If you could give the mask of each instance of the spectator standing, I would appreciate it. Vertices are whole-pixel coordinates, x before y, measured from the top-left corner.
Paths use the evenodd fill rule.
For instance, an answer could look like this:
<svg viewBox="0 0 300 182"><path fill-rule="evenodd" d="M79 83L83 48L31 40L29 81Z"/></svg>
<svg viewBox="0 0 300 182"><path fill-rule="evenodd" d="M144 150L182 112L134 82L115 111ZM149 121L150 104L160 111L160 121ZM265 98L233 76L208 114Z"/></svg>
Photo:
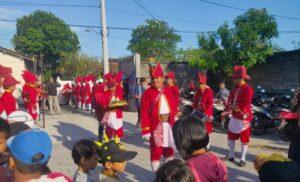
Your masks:
<svg viewBox="0 0 300 182"><path fill-rule="evenodd" d="M54 107L56 107L56 109L57 113L61 113L58 99L58 95L57 88L61 86L61 84L56 81L52 76L50 79L50 81L47 85L48 99L50 109L50 113L51 115L54 114Z"/></svg>
<svg viewBox="0 0 300 182"><path fill-rule="evenodd" d="M217 98L223 99L222 100L224 103L225 105L227 101L229 96L229 91L226 89L224 81L220 81L219 84L219 91L217 95Z"/></svg>
<svg viewBox="0 0 300 182"><path fill-rule="evenodd" d="M135 102L137 109L138 116L138 120L136 124L136 126L140 127L141 117L141 99L143 92L144 94L145 89L146 79L144 78L140 78L139 81L138 85L136 85L134 92Z"/></svg>

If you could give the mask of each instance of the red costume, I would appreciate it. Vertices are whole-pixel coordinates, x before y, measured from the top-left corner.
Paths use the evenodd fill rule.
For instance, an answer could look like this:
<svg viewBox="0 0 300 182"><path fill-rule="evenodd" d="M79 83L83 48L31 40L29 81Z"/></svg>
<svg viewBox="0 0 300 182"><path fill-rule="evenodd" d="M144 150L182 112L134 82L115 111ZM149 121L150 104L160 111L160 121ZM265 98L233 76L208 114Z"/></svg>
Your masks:
<svg viewBox="0 0 300 182"><path fill-rule="evenodd" d="M86 98L86 90L85 81L85 77L82 77L81 84L80 94L81 102L82 107L84 108L84 106Z"/></svg>
<svg viewBox="0 0 300 182"><path fill-rule="evenodd" d="M3 103L4 109L8 117L12 112L13 112L17 110L18 108L17 102L15 97L14 97L12 92L8 90L5 90L5 91L1 97L1 102ZM4 88L8 88L14 85L19 84L19 82L14 78L10 75L9 75L4 79L3 86Z"/></svg>
<svg viewBox="0 0 300 182"><path fill-rule="evenodd" d="M36 83L37 79L36 75L28 71L23 71L23 72L22 76L25 82L25 85L23 86L22 95L22 100L23 98L24 105L27 111L32 117L35 121L37 119L38 115L38 91L35 86L35 81Z"/></svg>
<svg viewBox="0 0 300 182"><path fill-rule="evenodd" d="M81 105L81 88L80 81L81 83L81 79L78 75L78 78L77 76L75 80L76 86L75 85L74 96L75 94L77 104L80 109Z"/></svg>
<svg viewBox="0 0 300 182"><path fill-rule="evenodd" d="M91 89L88 79L85 84L85 96L86 100L85 98L85 103L87 106L87 108L85 108L90 110L91 109L90 106L91 108L92 96Z"/></svg>
<svg viewBox="0 0 300 182"><path fill-rule="evenodd" d="M175 85L169 86L169 84L166 88L170 90L170 91L173 95L174 103L174 111L176 111L175 115L176 113L176 116L179 111L180 94L180 92L178 86L174 84ZM170 78L174 80L175 83L175 76L174 72L170 72L164 77L169 78Z"/></svg>
<svg viewBox="0 0 300 182"><path fill-rule="evenodd" d="M196 92L194 99L193 107L198 110L206 114L209 118L209 120L205 122L206 128L209 135L212 132L213 128L212 120L213 112L213 91L210 87L206 86L205 87L203 90L200 88L197 89ZM204 74L199 73L198 75L200 84L206 84L207 80L206 75Z"/></svg>
<svg viewBox="0 0 300 182"><path fill-rule="evenodd" d="M141 122L142 132L143 138L149 138L150 146L150 158L152 162L152 167L155 172L158 168L160 159L162 155L166 158L172 158L174 154L173 146L174 144L172 133L172 127L174 123L175 110L174 109L174 97L172 93L169 89L162 88L159 91L156 87L152 86L143 93L141 101ZM162 68L158 63L155 69L154 69L152 74L151 74L153 78L164 77Z"/></svg>
<svg viewBox="0 0 300 182"><path fill-rule="evenodd" d="M98 100L100 101L99 104L103 112L102 120L102 124L106 125L106 133L109 139L110 138L117 136L120 138L123 137L123 118L122 107L112 108L109 107L109 105L112 101L117 100L123 100L123 94L121 90L117 88L115 78L111 77L107 83L108 87L115 87L115 91L114 92L109 89L103 92Z"/></svg>

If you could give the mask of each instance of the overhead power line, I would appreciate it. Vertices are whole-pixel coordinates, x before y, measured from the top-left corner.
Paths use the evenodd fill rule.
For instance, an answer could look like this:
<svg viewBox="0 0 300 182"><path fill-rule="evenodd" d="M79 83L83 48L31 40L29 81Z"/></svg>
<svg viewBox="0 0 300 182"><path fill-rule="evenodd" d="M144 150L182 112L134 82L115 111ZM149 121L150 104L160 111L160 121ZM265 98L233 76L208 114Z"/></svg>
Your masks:
<svg viewBox="0 0 300 182"><path fill-rule="evenodd" d="M90 25L74 24L67 24L67 25L72 27L87 28L93 28L100 29L103 27L96 25ZM135 29L136 28L122 27L109 26L106 28L113 30L122 30L131 31ZM175 32L182 33L193 34L197 34L202 31L188 30L175 30ZM281 33L300 33L300 30L282 30L278 32ZM16 21L17 20L0 19L0 21L5 22L10 22L15 23Z"/></svg>
<svg viewBox="0 0 300 182"><path fill-rule="evenodd" d="M241 8L228 5L214 2L206 0L199 0L197 1L206 3L211 4L222 7L236 10L245 12L248 10L244 9ZM283 16L283 15L272 14L274 17L286 19L295 20L300 20L300 18L296 17Z"/></svg>
<svg viewBox="0 0 300 182"><path fill-rule="evenodd" d="M155 16L156 15L152 14L152 12L151 12L145 7L143 5L139 0L134 0L137 5L141 8L149 15L153 18L155 18Z"/></svg>
<svg viewBox="0 0 300 182"><path fill-rule="evenodd" d="M81 8L99 8L99 6L97 5L88 5L72 4L57 4L41 3L26 2L14 1L3 1L1 0L0 3L0 4L8 6L36 6L53 7L64 7Z"/></svg>

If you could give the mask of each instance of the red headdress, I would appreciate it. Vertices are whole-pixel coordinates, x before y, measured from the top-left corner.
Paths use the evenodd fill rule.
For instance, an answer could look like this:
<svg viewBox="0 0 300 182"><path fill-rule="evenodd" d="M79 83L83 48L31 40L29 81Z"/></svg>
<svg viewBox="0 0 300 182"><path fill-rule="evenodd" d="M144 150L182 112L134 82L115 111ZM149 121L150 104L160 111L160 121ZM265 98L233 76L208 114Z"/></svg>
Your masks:
<svg viewBox="0 0 300 182"><path fill-rule="evenodd" d="M25 82L28 83L33 83L37 81L37 76L33 73L29 71L25 70L25 72L24 70L22 76Z"/></svg>
<svg viewBox="0 0 300 182"><path fill-rule="evenodd" d="M170 71L172 72L169 72L168 75L167 73L165 77L168 78L175 79L175 75L174 72Z"/></svg>
<svg viewBox="0 0 300 182"><path fill-rule="evenodd" d="M152 76L153 78L164 77L163 69L162 68L159 62L154 69L152 73Z"/></svg>
<svg viewBox="0 0 300 182"><path fill-rule="evenodd" d="M250 77L248 74L247 76L247 70L245 66L236 66L238 65L234 66L234 73L230 76L233 78L239 78L248 79L249 81Z"/></svg>
<svg viewBox="0 0 300 182"><path fill-rule="evenodd" d="M106 80L108 80L112 78L113 76L113 74L111 73L106 73L108 74L104 74L103 78Z"/></svg>
<svg viewBox="0 0 300 182"><path fill-rule="evenodd" d="M206 84L207 82L207 78L206 73L198 73L198 77L200 85L201 84Z"/></svg>
<svg viewBox="0 0 300 182"><path fill-rule="evenodd" d="M12 74L12 69L9 67L5 67L0 64L0 77L5 77L9 74Z"/></svg>
<svg viewBox="0 0 300 182"><path fill-rule="evenodd" d="M6 77L5 78L3 83L3 87L7 87L15 85L20 83L20 82L16 80L13 76L9 75Z"/></svg>
<svg viewBox="0 0 300 182"><path fill-rule="evenodd" d="M123 73L121 71L119 72L115 75L115 80L116 84L121 84L122 80Z"/></svg>

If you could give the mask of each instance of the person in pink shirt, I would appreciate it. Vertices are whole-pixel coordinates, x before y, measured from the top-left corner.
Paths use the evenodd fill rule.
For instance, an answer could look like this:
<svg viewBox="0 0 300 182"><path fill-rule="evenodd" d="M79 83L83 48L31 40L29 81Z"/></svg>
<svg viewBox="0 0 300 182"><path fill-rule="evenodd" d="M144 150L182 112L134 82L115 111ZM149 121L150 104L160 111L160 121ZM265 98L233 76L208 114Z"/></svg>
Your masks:
<svg viewBox="0 0 300 182"><path fill-rule="evenodd" d="M213 153L207 151L206 148L209 142L209 136L207 132L204 124L198 119L192 115L187 118L183 118L176 122L173 127L173 135L175 144L177 149L182 157L187 163L195 177L195 182L227 182L228 178L227 167L224 162L220 159Z"/></svg>

